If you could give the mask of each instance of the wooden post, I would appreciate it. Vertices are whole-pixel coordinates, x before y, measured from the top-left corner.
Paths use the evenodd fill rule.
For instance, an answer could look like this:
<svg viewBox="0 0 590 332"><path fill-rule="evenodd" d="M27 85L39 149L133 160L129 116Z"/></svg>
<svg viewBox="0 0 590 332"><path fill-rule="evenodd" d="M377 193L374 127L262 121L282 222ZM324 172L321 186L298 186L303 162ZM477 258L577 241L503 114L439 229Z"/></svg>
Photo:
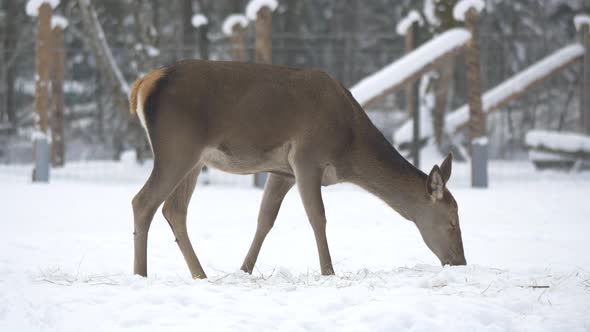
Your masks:
<svg viewBox="0 0 590 332"><path fill-rule="evenodd" d="M47 135L48 123L48 109L50 74L51 53L50 49L51 41L51 27L50 25L52 13L52 7L47 3L43 3L39 8L38 12L37 27L36 62L35 98L35 110L37 115L35 124L37 130Z"/></svg>
<svg viewBox="0 0 590 332"><path fill-rule="evenodd" d="M44 2L38 7L37 22L36 65L35 90L35 113L36 111L34 130L33 144L35 164L32 178L33 182L49 182L49 163L48 128L48 114L51 54L51 24L52 8L49 3Z"/></svg>
<svg viewBox="0 0 590 332"><path fill-rule="evenodd" d="M232 28L231 42L232 46L232 58L234 61L245 62L247 59L246 55L246 51L244 43L244 28L239 24L235 24Z"/></svg>
<svg viewBox="0 0 590 332"><path fill-rule="evenodd" d="M413 114L413 136L412 151L413 163L416 168L420 168L420 121L421 123L420 114L420 100L419 91L420 77L409 83L406 88L406 102L409 114ZM417 40L419 31L418 22L414 22L411 27L407 30L405 39L406 47L406 54L411 52L414 46L415 40Z"/></svg>
<svg viewBox="0 0 590 332"><path fill-rule="evenodd" d="M63 90L65 54L64 31L65 26L60 23L53 24L52 35L53 67L52 74L52 93L53 111L51 124L52 144L51 143L52 164L55 168L63 166L65 162L64 131L64 101Z"/></svg>
<svg viewBox="0 0 590 332"><path fill-rule="evenodd" d="M590 16L585 16L585 20L581 20L578 27L579 39L585 50L583 64L583 72L582 84L580 110L582 127L582 132L587 135L590 135Z"/></svg>
<svg viewBox="0 0 590 332"><path fill-rule="evenodd" d="M233 61L245 62L247 59L247 55L245 46L244 37L245 29L248 23L247 19L244 15L240 14L232 14L227 17L223 23L222 28L223 33L230 37L231 45L231 53Z"/></svg>
<svg viewBox="0 0 590 332"><path fill-rule="evenodd" d="M270 64L272 63L272 12L276 7L276 1L272 8L267 5L263 5L257 10L256 15L255 32L256 36L255 45L255 62L259 63ZM263 188L266 181L267 175L266 173L257 173L254 177L254 183L256 187ZM250 2L251 5L256 2Z"/></svg>
<svg viewBox="0 0 590 332"><path fill-rule="evenodd" d="M480 60L480 52L477 19L478 11L472 7L466 12L465 19L466 27L470 30L472 37L468 43L466 52L467 82L467 92L469 100L469 133L472 157L471 161L472 181L472 187L487 187L488 183L487 174L487 147L485 114L483 112L481 93Z"/></svg>
<svg viewBox="0 0 590 332"><path fill-rule="evenodd" d="M414 48L414 26L418 23L414 23L410 28L406 30L404 37L404 43L405 47L404 52L405 55L411 53ZM413 86L414 82L409 82L405 87L406 107L406 111L408 115L412 115L414 107L413 102Z"/></svg>
<svg viewBox="0 0 590 332"><path fill-rule="evenodd" d="M264 6L259 9L257 13L257 17L255 27L256 38L255 45L256 50L255 57L255 61L258 63L272 64L272 15L271 8Z"/></svg>

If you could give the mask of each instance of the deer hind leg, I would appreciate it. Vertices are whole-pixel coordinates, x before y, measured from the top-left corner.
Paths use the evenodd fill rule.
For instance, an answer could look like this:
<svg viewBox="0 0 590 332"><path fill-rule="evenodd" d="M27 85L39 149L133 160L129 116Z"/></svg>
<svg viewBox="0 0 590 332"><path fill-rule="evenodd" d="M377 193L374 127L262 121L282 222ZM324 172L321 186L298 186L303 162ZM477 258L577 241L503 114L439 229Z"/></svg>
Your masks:
<svg viewBox="0 0 590 332"><path fill-rule="evenodd" d="M150 176L145 184L138 194L133 198L132 203L134 215L134 273L143 276L147 276L147 244L148 232L154 215L157 209L177 185L191 169L197 163L190 159L180 160L176 158L155 158L154 167Z"/></svg>
<svg viewBox="0 0 590 332"><path fill-rule="evenodd" d="M187 211L190 200L196 186L197 179L201 171L202 165L196 165L184 178L178 185L172 193L166 200L163 207L162 212L165 218L168 222L174 234L176 241L192 275L193 279L202 279L207 277L194 251L187 232Z"/></svg>
<svg viewBox="0 0 590 332"><path fill-rule="evenodd" d="M273 226L279 211L282 202L287 192L291 189L295 182L294 178L291 178L271 173L266 183L258 217L256 232L249 250L240 270L251 274L258 257L262 245L268 233Z"/></svg>
<svg viewBox="0 0 590 332"><path fill-rule="evenodd" d="M333 275L334 271L328 246L326 234L326 220L324 207L321 192L322 169L314 167L307 166L303 162L299 166L295 166L296 181L305 210L312 227L315 237L319 255L321 275Z"/></svg>

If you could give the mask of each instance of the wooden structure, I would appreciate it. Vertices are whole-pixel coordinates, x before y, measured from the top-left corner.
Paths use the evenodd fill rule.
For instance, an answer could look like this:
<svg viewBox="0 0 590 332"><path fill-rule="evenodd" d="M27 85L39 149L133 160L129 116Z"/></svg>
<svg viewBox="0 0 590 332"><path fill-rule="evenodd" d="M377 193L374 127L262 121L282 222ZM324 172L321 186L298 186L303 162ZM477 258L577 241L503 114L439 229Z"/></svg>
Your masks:
<svg viewBox="0 0 590 332"><path fill-rule="evenodd" d="M481 91L480 52L477 18L478 12L476 8L472 7L465 14L465 24L472 34L472 38L467 44L466 59L467 92L469 103L469 131L471 155L471 177L472 187L479 187L486 188L488 185L488 174L487 170L488 158L488 145L486 123L486 119L483 111Z"/></svg>
<svg viewBox="0 0 590 332"><path fill-rule="evenodd" d="M360 90L366 81L372 79L375 74L364 79L351 88L351 91L363 107L369 107L374 104L379 102L389 95L396 93L403 88L410 82L415 81L428 72L437 68L442 64L455 57L463 53L471 36L465 29L457 28L445 32L429 42L422 45L389 66L404 68L407 66L414 66L413 70L398 76L393 83L389 84L378 92L367 97L361 98L357 98L356 91ZM434 48L429 46L436 46L437 40L445 40L449 37L455 39L459 39L460 41L442 52L431 58L429 54Z"/></svg>
<svg viewBox="0 0 590 332"><path fill-rule="evenodd" d="M227 17L224 22L222 26L222 31L230 37L231 45L231 52L232 60L235 61L243 62L247 61L247 56L244 38L245 30L247 26L248 22L247 18L241 14L232 14Z"/></svg>
<svg viewBox="0 0 590 332"><path fill-rule="evenodd" d="M36 122L35 126L38 131L46 135L48 132L48 114L50 77L51 51L51 26L52 8L49 3L45 2L40 5L38 10L37 27L36 58L35 102Z"/></svg>
<svg viewBox="0 0 590 332"><path fill-rule="evenodd" d="M246 10L248 18L252 19L255 15L255 62L259 63L270 64L272 63L272 11L275 10L278 4L275 0L258 1L252 0L248 5ZM257 187L263 188L266 181L267 173L258 173L254 175L254 185Z"/></svg>
<svg viewBox="0 0 590 332"><path fill-rule="evenodd" d="M586 169L590 168L590 136L582 134L576 133L559 132L538 130L533 130L528 132L525 138L525 143L529 151L529 158L534 164L536 169L542 170L544 169L575 170Z"/></svg>
<svg viewBox="0 0 590 332"><path fill-rule="evenodd" d="M32 175L33 182L49 182L50 158L48 133L49 123L49 95L51 60L52 55L51 48L51 20L53 12L53 5L57 5L46 1L39 2L33 1L28 1L26 8L27 14L33 16L37 16L37 24L36 28L37 32L36 48L35 77L35 122L33 132L33 152L34 167Z"/></svg>
<svg viewBox="0 0 590 332"><path fill-rule="evenodd" d="M258 63L272 64L272 14L271 9L267 6L262 6L258 12L255 27L256 38L255 43L255 61Z"/></svg>
<svg viewBox="0 0 590 332"><path fill-rule="evenodd" d="M66 26L65 19L55 16L52 21L52 74L51 78L52 82L52 103L51 132L52 136L51 153L51 159L53 167L59 167L64 165L65 161L64 122L64 97L63 92L64 70L65 53L64 30Z"/></svg>
<svg viewBox="0 0 590 332"><path fill-rule="evenodd" d="M579 41L583 46L585 51L583 60L581 100L580 106L581 106L580 114L582 119L582 130L586 135L590 135L590 15L580 15L576 17L576 28L578 29Z"/></svg>

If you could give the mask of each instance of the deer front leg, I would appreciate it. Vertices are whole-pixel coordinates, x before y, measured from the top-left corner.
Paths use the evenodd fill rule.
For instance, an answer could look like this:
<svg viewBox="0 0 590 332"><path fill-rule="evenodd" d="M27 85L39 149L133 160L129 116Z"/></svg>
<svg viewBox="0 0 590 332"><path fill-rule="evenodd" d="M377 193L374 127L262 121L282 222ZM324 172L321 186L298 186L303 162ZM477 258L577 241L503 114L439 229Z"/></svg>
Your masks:
<svg viewBox="0 0 590 332"><path fill-rule="evenodd" d="M311 224L315 237L319 255L321 275L333 275L334 272L328 246L326 234L326 220L324 207L321 192L322 169L317 168L301 166L295 168L296 180L302 201L307 215Z"/></svg>
<svg viewBox="0 0 590 332"><path fill-rule="evenodd" d="M279 211L282 202L285 196L295 182L294 178L286 177L270 173L266 182L263 196L259 212L256 232L250 248L242 265L240 270L251 274L258 257L262 245L268 233L273 226Z"/></svg>
<svg viewBox="0 0 590 332"><path fill-rule="evenodd" d="M193 279L202 279L207 277L194 251L187 232L187 212L191 197L196 186L197 179L201 170L201 165L197 165L193 170L188 173L178 185L172 193L166 200L163 207L162 212L165 218L168 222L174 234L176 241L192 275Z"/></svg>

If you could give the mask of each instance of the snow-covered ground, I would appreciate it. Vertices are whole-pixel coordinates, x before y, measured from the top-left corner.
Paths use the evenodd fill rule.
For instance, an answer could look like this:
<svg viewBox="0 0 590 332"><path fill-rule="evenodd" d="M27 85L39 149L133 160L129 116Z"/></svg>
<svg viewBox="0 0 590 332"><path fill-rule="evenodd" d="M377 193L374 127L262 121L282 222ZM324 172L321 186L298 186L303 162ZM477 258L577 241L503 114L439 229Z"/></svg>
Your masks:
<svg viewBox="0 0 590 332"><path fill-rule="evenodd" d="M288 194L275 226L264 243L255 273L251 276L238 272L253 235L261 191L245 186L212 185L198 187L189 211L189 231L209 280L192 281L166 222L158 212L150 232L147 279L132 276L132 215L130 201L149 172L149 166L138 167L130 164L86 163L53 172L52 184L29 184L27 167L0 167L0 331L243 331L590 331L590 203L590 173L535 172L529 163L491 163L491 189L477 190L468 188L467 165L455 164L450 186L458 202L468 266L443 268L421 240L416 228L369 194L351 185L324 188L324 197L328 219L328 237L337 276L320 277L314 237L295 189Z"/></svg>

